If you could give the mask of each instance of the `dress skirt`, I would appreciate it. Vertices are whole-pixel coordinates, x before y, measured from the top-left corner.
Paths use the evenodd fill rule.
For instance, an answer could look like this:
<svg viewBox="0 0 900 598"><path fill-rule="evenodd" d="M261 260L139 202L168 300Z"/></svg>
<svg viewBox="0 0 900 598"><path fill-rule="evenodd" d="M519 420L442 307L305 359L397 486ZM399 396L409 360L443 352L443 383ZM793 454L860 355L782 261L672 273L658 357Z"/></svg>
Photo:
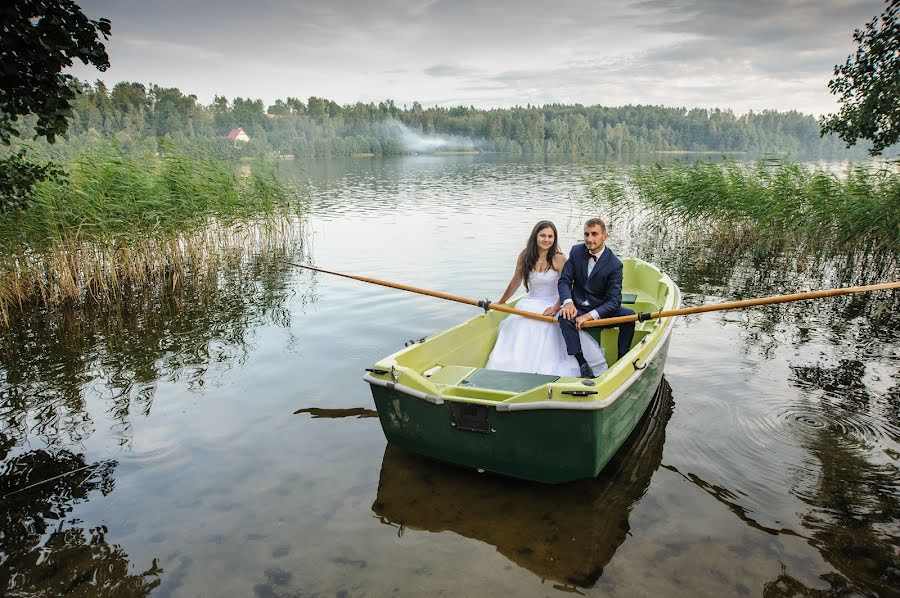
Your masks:
<svg viewBox="0 0 900 598"><path fill-rule="evenodd" d="M567 349L559 325L531 319L515 315L509 315L500 323L497 340L485 367L496 370L553 375L564 377L580 377L580 367L575 357L567 354ZM603 350L595 339L584 331L579 331L584 357L598 377L607 367ZM542 314L545 309L553 305L557 300L557 296L534 296L527 294L516 305L517 309Z"/></svg>

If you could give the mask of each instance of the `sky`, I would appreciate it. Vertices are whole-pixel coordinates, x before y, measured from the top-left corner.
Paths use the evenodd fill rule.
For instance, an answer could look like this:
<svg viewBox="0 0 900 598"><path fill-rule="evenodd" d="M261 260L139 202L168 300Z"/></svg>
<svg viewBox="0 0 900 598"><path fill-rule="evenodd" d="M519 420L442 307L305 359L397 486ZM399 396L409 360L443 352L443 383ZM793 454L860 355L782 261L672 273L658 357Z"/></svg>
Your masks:
<svg viewBox="0 0 900 598"><path fill-rule="evenodd" d="M475 1L461 0L333 0L326 2L275 0L75 0L90 19L110 18L113 32L106 45L112 66L104 74L78 63L70 72L86 81L102 80L110 85L123 80L178 88L208 105L215 95L261 99L268 105L278 98L319 96L344 104L392 99L397 105L503 107L554 103L615 106L637 104L731 109L739 114L766 109L795 110L816 115L835 112L838 106L826 87L835 67L855 50L852 33L885 9L882 0L556 0Z"/></svg>

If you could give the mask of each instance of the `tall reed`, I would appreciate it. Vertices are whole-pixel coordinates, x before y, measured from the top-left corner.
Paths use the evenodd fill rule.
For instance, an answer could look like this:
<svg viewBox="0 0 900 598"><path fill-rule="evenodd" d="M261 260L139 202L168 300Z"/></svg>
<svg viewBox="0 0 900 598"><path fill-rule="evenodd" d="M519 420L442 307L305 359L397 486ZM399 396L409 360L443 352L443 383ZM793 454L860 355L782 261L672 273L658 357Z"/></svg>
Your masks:
<svg viewBox="0 0 900 598"><path fill-rule="evenodd" d="M259 167L247 176L236 176L229 163L174 151L141 155L128 155L109 147L86 152L68 166L65 179L40 183L34 203L27 209L0 214L0 322L8 322L9 311L37 303L48 307L87 300L104 301L116 298L126 286L138 286L161 281L176 287L187 276L215 273L216 267L242 253L256 251L272 242L299 237L304 196L277 179L273 168Z"/></svg>
<svg viewBox="0 0 900 598"><path fill-rule="evenodd" d="M728 231L736 235L777 242L796 243L813 248L842 249L865 246L873 251L900 252L900 173L888 167L874 168L854 164L839 172L819 166L761 160L749 166L728 160L718 164L708 162L655 164L648 166L635 166L623 174L613 171L601 172L589 182L590 195L596 200L609 203L612 207L645 208L655 215L659 223Z"/></svg>

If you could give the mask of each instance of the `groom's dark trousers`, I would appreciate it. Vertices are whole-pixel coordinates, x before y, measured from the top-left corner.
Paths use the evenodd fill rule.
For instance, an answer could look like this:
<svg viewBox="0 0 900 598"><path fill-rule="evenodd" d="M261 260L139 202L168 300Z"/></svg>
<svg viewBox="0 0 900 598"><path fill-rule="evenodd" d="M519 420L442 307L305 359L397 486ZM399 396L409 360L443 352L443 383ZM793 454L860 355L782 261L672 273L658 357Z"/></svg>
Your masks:
<svg viewBox="0 0 900 598"><path fill-rule="evenodd" d="M623 264L608 246L602 253L593 268L589 269L589 252L583 243L573 247L560 275L558 286L560 300L564 305L567 300L572 300L576 307L578 316L596 309L600 318L612 317L635 314L633 310L621 307L621 296L623 277ZM574 320L560 318L559 322L569 355L575 355L582 352L581 343ZM634 336L635 322L619 324L618 347L618 359L629 351Z"/></svg>
<svg viewBox="0 0 900 598"><path fill-rule="evenodd" d="M582 351L581 343L574 320L567 320L561 317L559 320L563 337L566 343L568 355L574 355ZM598 330L605 328L619 327L618 342L618 359L630 350L632 340L634 336L635 326L634 322L627 323L608 326L593 327L593 329ZM635 314L635 312L628 308L620 307L614 312L603 317L615 317ZM578 309L577 317L591 310L586 310Z"/></svg>

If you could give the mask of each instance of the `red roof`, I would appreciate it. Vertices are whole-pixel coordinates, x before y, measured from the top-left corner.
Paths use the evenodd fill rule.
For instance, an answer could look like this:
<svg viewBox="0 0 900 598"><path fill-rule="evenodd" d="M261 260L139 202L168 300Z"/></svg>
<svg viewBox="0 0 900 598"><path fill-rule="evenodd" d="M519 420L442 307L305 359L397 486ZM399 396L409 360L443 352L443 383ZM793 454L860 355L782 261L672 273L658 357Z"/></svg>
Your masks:
<svg viewBox="0 0 900 598"><path fill-rule="evenodd" d="M242 128L234 128L228 135L229 138L233 140L236 139L242 132L245 136L246 135L246 131L245 133Z"/></svg>

